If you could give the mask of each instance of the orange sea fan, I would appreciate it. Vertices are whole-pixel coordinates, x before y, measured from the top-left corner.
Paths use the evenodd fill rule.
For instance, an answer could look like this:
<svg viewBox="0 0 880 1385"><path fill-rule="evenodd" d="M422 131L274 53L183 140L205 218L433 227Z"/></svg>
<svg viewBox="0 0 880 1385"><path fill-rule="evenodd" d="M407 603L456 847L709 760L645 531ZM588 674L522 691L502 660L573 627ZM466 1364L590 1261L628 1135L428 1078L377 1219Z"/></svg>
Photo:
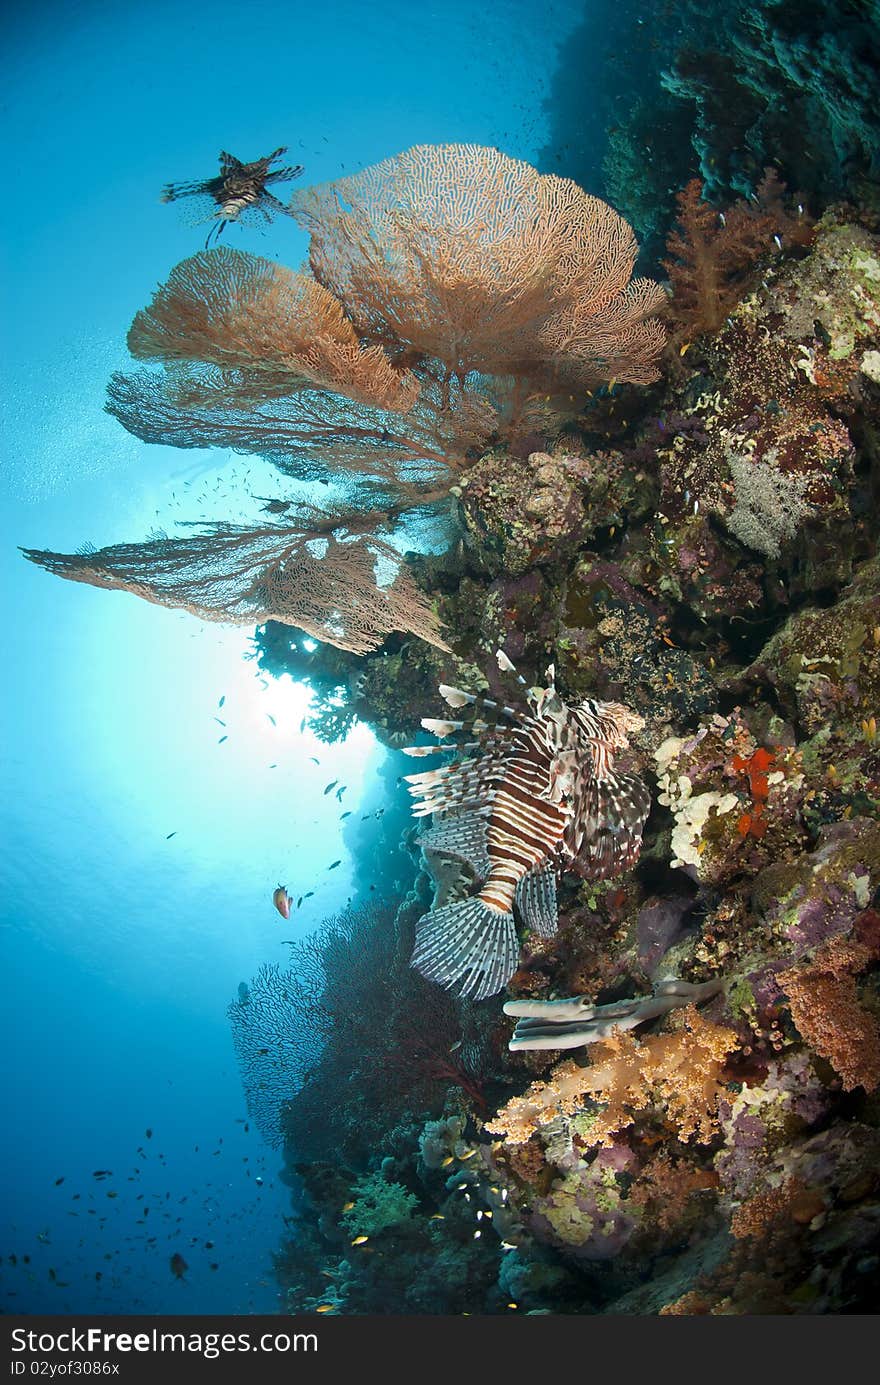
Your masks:
<svg viewBox="0 0 880 1385"><path fill-rule="evenodd" d="M359 654L377 648L394 629L411 633L442 649L448 649L430 603L411 578L397 551L374 535L349 537L338 525L334 528L313 513L313 528L280 525L242 526L220 523L204 526L203 531L178 539L159 534L142 543L123 544L71 554L24 549L25 557L54 574L94 586L127 591L153 603L184 610L204 620L255 625L270 619L298 627L313 638ZM382 563L393 572L393 581L381 586L377 570Z"/></svg>
<svg viewBox="0 0 880 1385"><path fill-rule="evenodd" d="M296 274L264 259L223 249L196 255L180 264L131 326L128 345L138 359L163 362L165 370L114 375L107 405L128 430L147 441L187 447L221 446L263 456L297 479L341 480L345 493L399 511L445 500L455 477L494 443L512 445L535 432L550 434L579 412L587 388L599 381L648 382L656 377L664 330L653 315L664 297L656 283L630 279L638 248L632 230L612 208L566 179L548 176L495 150L468 145L419 146L350 178L302 191L290 209L311 234L311 273Z"/></svg>
<svg viewBox="0 0 880 1385"><path fill-rule="evenodd" d="M296 273L265 259L224 247L197 254L177 265L148 308L137 313L127 336L131 354L141 360L196 361L217 366L226 371L270 372L278 388L286 379L289 392L301 382L336 391L355 401L405 412L417 399L420 385L411 374L395 370L380 346L362 346L339 301L309 275Z"/></svg>
<svg viewBox="0 0 880 1385"><path fill-rule="evenodd" d="M472 371L537 379L575 376L581 386L610 378L641 383L657 378L656 362L664 341L663 328L649 317L665 301L661 287L646 280L630 281L638 249L631 227L609 206L565 178L540 174L527 164L481 145L420 145L350 177L296 192L290 210L311 235L310 260L314 275L335 294L362 336L382 344L399 363L430 356L460 380Z"/></svg>

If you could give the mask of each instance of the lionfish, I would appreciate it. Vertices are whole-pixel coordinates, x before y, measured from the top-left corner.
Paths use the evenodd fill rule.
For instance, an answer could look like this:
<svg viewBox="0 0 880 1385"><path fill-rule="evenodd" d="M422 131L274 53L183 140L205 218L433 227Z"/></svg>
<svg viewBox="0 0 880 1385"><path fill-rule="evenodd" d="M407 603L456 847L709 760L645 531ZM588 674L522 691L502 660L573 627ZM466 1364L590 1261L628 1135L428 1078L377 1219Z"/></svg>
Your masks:
<svg viewBox="0 0 880 1385"><path fill-rule="evenodd" d="M201 198L194 225L210 220L215 221L206 239L206 250L213 236L217 241L228 223L257 213L268 223L276 213L290 214L289 209L268 190L269 185L292 180L302 175L303 167L299 165L270 170L271 164L287 151L286 147L280 147L268 155L245 164L226 151L220 153L220 174L213 178L198 182L169 184L163 189L160 200L168 203L188 196Z"/></svg>
<svg viewBox="0 0 880 1385"><path fill-rule="evenodd" d="M428 978L477 1000L501 991L517 968L519 949L515 918L542 936L552 936L557 926L556 884L563 869L592 880L616 875L636 863L650 803L649 791L638 777L614 772L614 755L628 746L627 733L640 729L643 719L620 704L587 699L572 707L556 693L554 667L549 668L547 688L528 688L505 653L497 651L499 669L515 676L526 697L516 708L442 684L438 691L451 708L489 709L494 721L422 719L421 725L441 740L466 730L477 739L445 745L409 747L405 753L420 756L450 749L473 753L436 769L407 776L415 816L440 815L418 842L423 847L470 863L481 887L473 896L430 911L417 922L412 965Z"/></svg>

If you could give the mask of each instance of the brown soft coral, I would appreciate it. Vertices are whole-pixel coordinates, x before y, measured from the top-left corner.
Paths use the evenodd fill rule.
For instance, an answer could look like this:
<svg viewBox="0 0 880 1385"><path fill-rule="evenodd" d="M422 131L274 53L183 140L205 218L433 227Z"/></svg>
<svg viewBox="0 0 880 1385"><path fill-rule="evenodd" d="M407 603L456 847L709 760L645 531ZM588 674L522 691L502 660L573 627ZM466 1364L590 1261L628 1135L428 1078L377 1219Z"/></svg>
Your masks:
<svg viewBox="0 0 880 1385"><path fill-rule="evenodd" d="M671 1156L665 1149L659 1149L648 1162L631 1189L628 1201L630 1205L642 1208L649 1219L662 1232L672 1232L680 1228L685 1221L699 1214L701 1208L706 1202L705 1194L717 1188L718 1179L715 1173Z"/></svg>
<svg viewBox="0 0 880 1385"><path fill-rule="evenodd" d="M785 197L785 187L768 168L752 204L742 198L722 213L703 200L703 183L693 178L678 195L678 225L669 236L666 247L671 258L663 262L674 290L670 313L677 326L676 340L683 334L698 335L717 330L748 287L749 277L761 256L782 242L805 245L812 236L812 222L807 216L792 214Z"/></svg>
<svg viewBox="0 0 880 1385"><path fill-rule="evenodd" d="M880 1084L880 1030L874 1017L861 1007L854 977L872 961L871 949L863 943L837 936L816 950L812 962L780 973L779 979L786 991L793 1020L803 1038L816 1053L827 1059L841 1076L845 1091L860 1086L871 1092Z"/></svg>
<svg viewBox="0 0 880 1385"><path fill-rule="evenodd" d="M610 1144L615 1133L633 1123L637 1112L661 1105L683 1141L709 1142L715 1133L717 1104L722 1087L724 1057L738 1045L735 1032L704 1020L692 1006L682 1012L682 1026L670 1033L651 1036L640 1042L629 1034L617 1032L608 1040L595 1046L596 1062L583 1069L570 1059L556 1065L547 1081L534 1083L523 1096L512 1099L486 1127L492 1133L506 1134L508 1144L522 1144L557 1115L575 1113L591 1095L606 1106L597 1116L589 1134L595 1144Z"/></svg>

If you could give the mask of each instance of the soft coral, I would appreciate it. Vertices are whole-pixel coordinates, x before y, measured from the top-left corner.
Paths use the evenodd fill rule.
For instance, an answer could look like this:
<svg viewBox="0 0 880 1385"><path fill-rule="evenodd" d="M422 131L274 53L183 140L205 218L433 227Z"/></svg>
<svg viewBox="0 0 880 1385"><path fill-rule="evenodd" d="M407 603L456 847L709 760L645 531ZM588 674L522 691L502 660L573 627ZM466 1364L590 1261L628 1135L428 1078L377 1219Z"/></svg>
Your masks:
<svg viewBox="0 0 880 1385"><path fill-rule="evenodd" d="M790 208L784 183L768 168L752 202L741 199L722 213L702 199L703 185L699 179L692 179L678 195L678 224L667 240L669 259L662 261L672 284L673 295L669 311L676 325L674 340L680 342L683 335L696 336L717 330L748 288L750 274L762 256L780 245L805 245L812 234L812 222L799 205L796 213Z"/></svg>

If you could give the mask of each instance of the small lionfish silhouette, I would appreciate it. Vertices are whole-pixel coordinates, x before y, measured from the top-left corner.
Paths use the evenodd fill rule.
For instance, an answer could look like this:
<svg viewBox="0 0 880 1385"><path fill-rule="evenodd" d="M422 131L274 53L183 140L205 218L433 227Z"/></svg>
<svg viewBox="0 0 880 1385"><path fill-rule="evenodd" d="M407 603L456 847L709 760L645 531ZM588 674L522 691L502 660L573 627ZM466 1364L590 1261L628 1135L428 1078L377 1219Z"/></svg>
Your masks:
<svg viewBox="0 0 880 1385"><path fill-rule="evenodd" d="M245 164L227 152L220 152L220 174L205 181L167 184L161 194L161 202L169 202L188 197L197 197L201 199L194 225L210 220L214 222L206 240L206 250L213 235L216 241L230 221L238 221L256 212L268 223L278 212L289 215L289 209L268 190L269 185L292 180L302 175L303 167L299 165L270 170L271 164L286 152L286 147L280 147L268 155Z"/></svg>
<svg viewBox="0 0 880 1385"><path fill-rule="evenodd" d="M409 747L404 753L421 756L448 749L475 752L435 770L407 776L416 816L442 815L418 841L421 846L470 863L482 887L474 896L431 911L418 921L412 963L427 978L479 1000L501 991L516 970L519 950L513 909L527 927L547 937L557 930L556 882L563 869L571 870L589 880L610 877L632 866L639 856L643 828L650 806L650 793L638 777L614 773L614 754L628 746L627 733L641 728L643 719L620 704L587 699L570 707L557 694L551 665L546 688L526 689L526 706L512 707L441 684L438 690L451 708L489 708L497 722L423 719L421 725L441 739L467 729L477 739L445 746ZM505 654L497 651L499 667L527 686Z"/></svg>

